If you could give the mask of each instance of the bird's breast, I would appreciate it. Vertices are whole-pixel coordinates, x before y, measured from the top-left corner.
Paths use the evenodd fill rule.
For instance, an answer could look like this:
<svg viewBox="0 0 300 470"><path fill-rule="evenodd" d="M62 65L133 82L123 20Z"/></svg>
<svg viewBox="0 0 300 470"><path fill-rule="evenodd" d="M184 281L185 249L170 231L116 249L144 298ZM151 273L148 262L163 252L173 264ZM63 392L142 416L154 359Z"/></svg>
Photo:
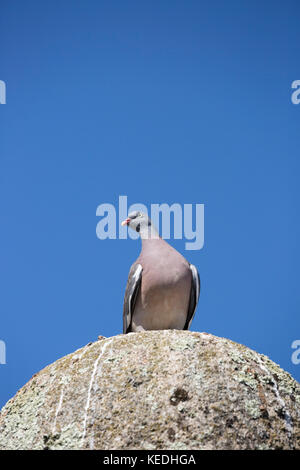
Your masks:
<svg viewBox="0 0 300 470"><path fill-rule="evenodd" d="M175 328L182 329L185 324L189 300L191 283L191 274L189 270L185 270L179 269L175 271L173 266L173 271L166 273L163 269L154 273L147 271L143 273L140 291L134 313L134 323L141 326L145 329L162 329Z"/></svg>

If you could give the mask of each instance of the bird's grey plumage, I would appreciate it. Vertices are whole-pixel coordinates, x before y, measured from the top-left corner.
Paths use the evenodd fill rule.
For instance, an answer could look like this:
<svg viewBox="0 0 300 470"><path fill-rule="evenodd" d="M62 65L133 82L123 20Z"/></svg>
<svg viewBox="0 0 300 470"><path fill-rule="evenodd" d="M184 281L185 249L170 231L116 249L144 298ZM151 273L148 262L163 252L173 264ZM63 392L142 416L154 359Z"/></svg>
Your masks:
<svg viewBox="0 0 300 470"><path fill-rule="evenodd" d="M196 267L190 264L184 257L165 241L159 237L147 216L139 213L132 213L124 223L140 233L142 240L142 249L139 257L131 267L125 292L123 312L123 334L131 331L172 329L188 329L194 316L200 293L200 280Z"/></svg>

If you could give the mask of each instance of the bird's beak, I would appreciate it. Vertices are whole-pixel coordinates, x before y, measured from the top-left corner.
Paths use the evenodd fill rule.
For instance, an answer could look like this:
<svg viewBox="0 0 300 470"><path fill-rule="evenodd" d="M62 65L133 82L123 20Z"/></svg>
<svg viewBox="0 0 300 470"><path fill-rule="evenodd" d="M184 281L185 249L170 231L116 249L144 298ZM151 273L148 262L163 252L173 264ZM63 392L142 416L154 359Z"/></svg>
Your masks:
<svg viewBox="0 0 300 470"><path fill-rule="evenodd" d="M131 220L132 219L128 218L124 220L121 224L122 226L129 225L129 224Z"/></svg>

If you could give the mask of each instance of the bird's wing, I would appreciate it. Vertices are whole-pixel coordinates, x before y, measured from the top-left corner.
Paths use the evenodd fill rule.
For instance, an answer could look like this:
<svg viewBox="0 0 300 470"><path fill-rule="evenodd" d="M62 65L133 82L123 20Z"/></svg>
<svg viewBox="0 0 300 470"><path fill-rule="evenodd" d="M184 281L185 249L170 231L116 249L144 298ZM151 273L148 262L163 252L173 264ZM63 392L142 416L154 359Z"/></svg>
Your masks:
<svg viewBox="0 0 300 470"><path fill-rule="evenodd" d="M123 333L125 334L129 332L131 327L131 320L140 286L142 277L142 266L137 263L132 266L130 270L126 287L124 299L123 310Z"/></svg>
<svg viewBox="0 0 300 470"><path fill-rule="evenodd" d="M196 267L194 265L190 264L191 274L192 272L192 278L190 296L187 317L184 329L185 330L189 329L190 326L194 316L199 298L200 292L200 279L199 274Z"/></svg>

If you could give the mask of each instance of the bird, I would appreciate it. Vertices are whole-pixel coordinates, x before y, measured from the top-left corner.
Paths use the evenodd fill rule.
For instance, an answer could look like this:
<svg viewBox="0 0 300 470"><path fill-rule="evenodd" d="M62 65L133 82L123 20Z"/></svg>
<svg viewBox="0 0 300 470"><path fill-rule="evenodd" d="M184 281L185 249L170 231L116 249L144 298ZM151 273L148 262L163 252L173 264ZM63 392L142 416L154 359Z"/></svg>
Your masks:
<svg viewBox="0 0 300 470"><path fill-rule="evenodd" d="M175 329L188 330L194 317L200 294L200 278L197 268L191 264L175 249L161 237L148 216L141 212L135 211L130 213L121 225L126 226L139 233L142 243L142 248L140 254L130 269L124 296L123 313L123 334L151 330L160 330Z"/></svg>

